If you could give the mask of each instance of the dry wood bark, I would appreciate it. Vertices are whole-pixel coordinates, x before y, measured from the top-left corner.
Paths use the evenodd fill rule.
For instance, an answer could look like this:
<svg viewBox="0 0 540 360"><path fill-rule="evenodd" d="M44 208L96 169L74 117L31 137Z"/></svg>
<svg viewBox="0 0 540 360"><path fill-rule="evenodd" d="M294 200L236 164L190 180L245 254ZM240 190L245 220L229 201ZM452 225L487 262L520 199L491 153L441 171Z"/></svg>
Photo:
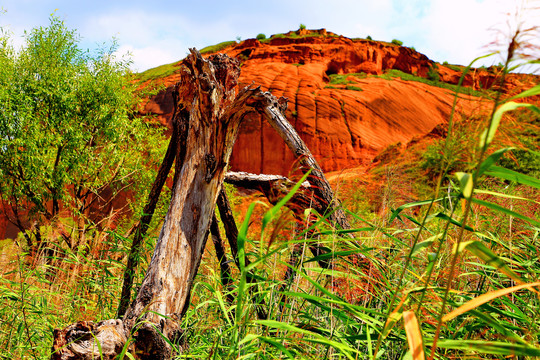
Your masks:
<svg viewBox="0 0 540 360"><path fill-rule="evenodd" d="M52 359L99 359L96 342L100 342L103 359L112 359L128 344L131 352L138 359L171 359L172 349L164 337L173 342L179 341L182 335L179 323L189 303L191 287L199 266L220 190L224 179L226 167L243 117L250 111L263 112L288 143L306 170L313 169L309 180L335 222L343 227L347 227L346 220L338 208L328 184L312 155L282 114L286 106L283 98L278 100L272 95L257 88L245 87L235 94L235 88L240 71L237 61L220 54L211 56L207 61L194 49L184 61L177 101L176 113L179 129L177 137L175 175L170 205L147 272L136 298L127 310L123 319L114 319L98 323L80 322L69 326L63 330L55 330Z"/></svg>

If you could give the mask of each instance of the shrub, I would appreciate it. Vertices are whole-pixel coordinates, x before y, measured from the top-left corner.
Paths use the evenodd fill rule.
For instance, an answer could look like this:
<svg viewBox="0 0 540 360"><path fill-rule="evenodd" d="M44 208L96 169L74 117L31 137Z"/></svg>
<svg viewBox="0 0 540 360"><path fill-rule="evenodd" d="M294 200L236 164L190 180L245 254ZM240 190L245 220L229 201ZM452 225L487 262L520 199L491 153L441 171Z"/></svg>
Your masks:
<svg viewBox="0 0 540 360"><path fill-rule="evenodd" d="M399 40L395 39L394 38L391 42L391 43L396 45L401 46L403 45L403 42Z"/></svg>
<svg viewBox="0 0 540 360"><path fill-rule="evenodd" d="M306 25L304 24L300 24L299 29L301 30L305 30L306 29Z"/></svg>
<svg viewBox="0 0 540 360"><path fill-rule="evenodd" d="M115 61L114 53L118 48L114 45L109 49L100 49L97 55L91 56L79 46L79 37L75 31L67 29L63 21L53 16L48 27L36 28L26 34L26 44L17 52L8 45L9 38L0 38L0 182L0 200L12 206L19 213L29 212L25 219L31 226L17 219L17 226L24 236L32 252L39 250L40 242L46 244L46 234L41 231L64 220L65 214L73 214L65 221L73 230L62 234L63 240L72 250L84 246L102 218L92 218L89 209L97 203L97 198L108 197L112 199L128 188L133 194L133 207L141 202L154 176L153 165L160 158L158 144L159 138L140 117L134 117L139 100L128 67L130 62L126 60ZM106 217L104 205L94 210L101 216ZM121 211L113 215L120 218Z"/></svg>
<svg viewBox="0 0 540 360"><path fill-rule="evenodd" d="M371 41L372 40L373 40L371 36L369 34L366 39Z"/></svg>
<svg viewBox="0 0 540 360"><path fill-rule="evenodd" d="M262 33L259 33L256 37L257 40L262 41L260 40L264 40L266 39L266 35Z"/></svg>
<svg viewBox="0 0 540 360"><path fill-rule="evenodd" d="M439 67L435 64L433 64L429 69L427 75L429 80L434 81L438 81L440 80L440 76L437 69Z"/></svg>

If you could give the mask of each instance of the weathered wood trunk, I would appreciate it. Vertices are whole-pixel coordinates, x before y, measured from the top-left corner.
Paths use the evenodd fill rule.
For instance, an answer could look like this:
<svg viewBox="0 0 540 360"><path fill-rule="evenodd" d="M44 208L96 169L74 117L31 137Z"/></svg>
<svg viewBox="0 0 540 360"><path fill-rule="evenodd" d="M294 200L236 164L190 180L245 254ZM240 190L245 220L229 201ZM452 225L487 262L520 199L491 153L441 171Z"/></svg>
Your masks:
<svg viewBox="0 0 540 360"><path fill-rule="evenodd" d="M96 324L89 322L79 322L61 330L55 330L52 359L112 359L128 346L131 353L138 359L171 359L172 349L164 337L173 342L179 341L182 333L179 323L189 303L191 287L199 266L228 162L242 119L248 112L257 111L265 114L270 122L276 127L307 170L315 171L309 179L327 210L332 211L333 220L346 226L346 220L336 205L326 179L309 151L283 116L285 99L278 100L269 93L262 92L259 88L244 87L236 94L235 89L240 71L238 61L222 55L215 55L206 60L196 51L192 50L190 55L184 60L180 83L177 87L175 121L178 127L176 136L175 175L170 205L146 275L134 301L128 308L123 319L108 320Z"/></svg>

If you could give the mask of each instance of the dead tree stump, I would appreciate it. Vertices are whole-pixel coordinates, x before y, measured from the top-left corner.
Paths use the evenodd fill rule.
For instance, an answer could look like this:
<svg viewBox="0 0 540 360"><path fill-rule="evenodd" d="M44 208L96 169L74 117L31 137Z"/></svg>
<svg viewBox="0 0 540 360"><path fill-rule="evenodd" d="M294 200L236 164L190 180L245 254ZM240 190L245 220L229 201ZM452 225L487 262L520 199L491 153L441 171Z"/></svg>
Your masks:
<svg viewBox="0 0 540 360"><path fill-rule="evenodd" d="M170 205L146 275L134 301L128 308L123 319L106 320L98 323L80 322L73 324L62 330L55 330L52 359L112 359L123 351L128 351L138 359L169 359L173 356L171 347L165 338L174 343L180 340L182 333L179 323L189 303L191 288L200 263L214 213L216 202L224 180L225 172L242 120L247 113L255 111L265 114L267 119L278 131L304 167L304 171L313 171L308 179L318 199L333 214L329 217L344 228L348 225L319 166L305 145L282 114L287 104L284 98L278 100L269 93L261 91L259 87L245 87L236 93L235 89L240 71L238 61L220 54L205 59L194 49L184 61L176 96L175 122L179 128L171 140L177 142L169 148L175 150L175 175ZM172 156L168 156L166 160L170 163Z"/></svg>

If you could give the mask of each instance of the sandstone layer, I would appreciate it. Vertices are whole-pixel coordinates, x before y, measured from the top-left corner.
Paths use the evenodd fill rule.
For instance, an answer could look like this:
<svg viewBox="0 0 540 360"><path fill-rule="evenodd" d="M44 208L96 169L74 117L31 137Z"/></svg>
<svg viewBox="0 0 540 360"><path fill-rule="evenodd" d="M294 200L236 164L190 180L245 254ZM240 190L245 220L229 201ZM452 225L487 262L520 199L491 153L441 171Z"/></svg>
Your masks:
<svg viewBox="0 0 540 360"><path fill-rule="evenodd" d="M406 81L396 78L391 80L375 77L388 70L393 69L425 78L435 65L443 82L458 83L461 72L442 65L436 65L425 56L410 48L388 43L366 40L354 40L320 30L315 33L308 33L294 37L295 33L285 34L292 37L274 37L266 41L250 39L221 50L225 54L240 59L242 66L239 86L255 84L276 95L288 98L289 104L286 115L316 157L324 171L340 170L369 163L379 151L391 144L408 142L414 137L428 133L436 126L448 121L455 95L452 91L415 81ZM287 174L291 170L293 157L276 133L258 116L251 116L244 121L231 160L231 170L259 173ZM156 115L159 121L165 124L170 122L172 109L171 86L178 80L178 74L161 79L167 89L150 100L143 113ZM478 113L480 105L477 98L461 96L458 102L458 112L467 116ZM464 80L471 87L480 80L488 82L495 76L474 77L471 72ZM351 74L343 84L333 84L331 80L333 74Z"/></svg>

